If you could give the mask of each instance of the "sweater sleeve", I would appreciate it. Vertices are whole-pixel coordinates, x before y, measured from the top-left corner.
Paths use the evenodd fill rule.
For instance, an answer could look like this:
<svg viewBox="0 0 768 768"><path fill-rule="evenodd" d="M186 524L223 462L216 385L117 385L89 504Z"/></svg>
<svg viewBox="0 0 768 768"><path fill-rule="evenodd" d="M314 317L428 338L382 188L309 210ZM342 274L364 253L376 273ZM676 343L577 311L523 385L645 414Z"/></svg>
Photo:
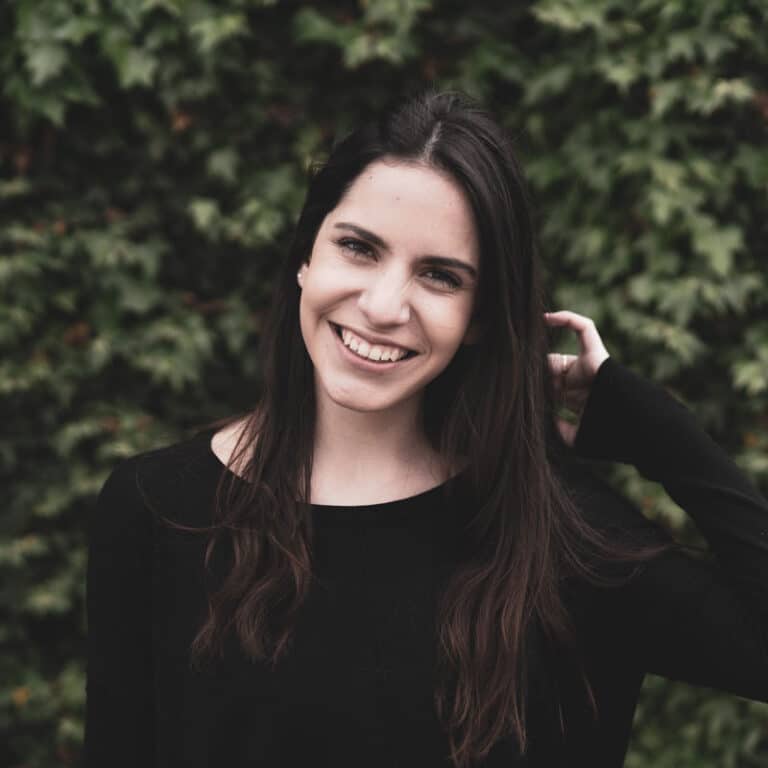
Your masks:
<svg viewBox="0 0 768 768"><path fill-rule="evenodd" d="M127 459L115 468L101 489L90 524L87 577L87 606L88 624L85 747L85 768L154 765L154 752L151 641L151 607L150 603L152 526L150 514L142 503L136 480L136 459Z"/></svg>
<svg viewBox="0 0 768 768"><path fill-rule="evenodd" d="M739 468L699 426L689 410L662 389L608 357L596 375L573 447L577 456L633 464L644 477L661 483L671 498L692 518L710 546L714 559L693 558L677 549L648 562L617 594L615 619L623 624L623 635L643 670L698 685L716 688L768 702L768 503ZM601 516L615 511L618 519L626 516L628 502L613 491L602 497Z"/></svg>

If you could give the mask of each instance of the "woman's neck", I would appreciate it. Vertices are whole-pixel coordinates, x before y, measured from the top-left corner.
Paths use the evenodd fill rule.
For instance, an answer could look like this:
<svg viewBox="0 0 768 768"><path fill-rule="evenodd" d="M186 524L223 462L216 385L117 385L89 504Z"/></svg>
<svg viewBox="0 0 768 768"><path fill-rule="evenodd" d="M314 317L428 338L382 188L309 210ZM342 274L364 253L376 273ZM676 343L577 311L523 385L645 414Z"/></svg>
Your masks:
<svg viewBox="0 0 768 768"><path fill-rule="evenodd" d="M360 504L381 502L416 494L443 482L447 474L423 431L420 401L406 402L386 411L364 412L343 407L321 396L317 398L317 410L312 477L312 502L320 504Z"/></svg>
<svg viewBox="0 0 768 768"><path fill-rule="evenodd" d="M316 504L355 505L382 503L418 494L444 482L462 467L448 468L432 448L423 431L420 407L403 408L386 412L360 412L326 403L318 397L312 476L311 501ZM246 419L242 419L215 433L210 447L224 465L228 464ZM241 475L248 457L244 456L231 470Z"/></svg>

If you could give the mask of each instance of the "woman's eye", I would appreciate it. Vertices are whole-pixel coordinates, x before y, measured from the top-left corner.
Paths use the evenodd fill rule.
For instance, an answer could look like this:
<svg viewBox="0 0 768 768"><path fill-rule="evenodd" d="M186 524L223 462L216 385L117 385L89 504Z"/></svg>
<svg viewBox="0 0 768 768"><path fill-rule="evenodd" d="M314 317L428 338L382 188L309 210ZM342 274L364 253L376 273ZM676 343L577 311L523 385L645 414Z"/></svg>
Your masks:
<svg viewBox="0 0 768 768"><path fill-rule="evenodd" d="M429 269L423 273L427 280L431 283L438 286L443 290L454 291L462 287L462 281L452 273L437 269ZM365 258L376 258L376 255L372 247L367 243L355 238L341 238L335 242L340 249L350 252L355 256L359 256Z"/></svg>
<svg viewBox="0 0 768 768"><path fill-rule="evenodd" d="M430 270L425 273L430 281L440 284L444 287L451 290L455 290L461 287L461 280L451 273L440 270Z"/></svg>
<svg viewBox="0 0 768 768"><path fill-rule="evenodd" d="M370 246L364 242L353 238L343 238L335 242L343 249L348 250L356 254L365 255L365 256L372 255L372 250Z"/></svg>

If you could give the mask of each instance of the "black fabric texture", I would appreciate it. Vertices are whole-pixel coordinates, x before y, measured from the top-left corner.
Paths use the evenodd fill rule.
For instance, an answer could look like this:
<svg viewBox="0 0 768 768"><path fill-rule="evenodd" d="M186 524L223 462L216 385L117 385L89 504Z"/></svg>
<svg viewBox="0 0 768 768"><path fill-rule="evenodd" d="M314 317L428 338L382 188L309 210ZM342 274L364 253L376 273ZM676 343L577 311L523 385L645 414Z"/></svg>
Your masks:
<svg viewBox="0 0 768 768"><path fill-rule="evenodd" d="M189 646L207 609L203 564L206 537L169 528L160 516L195 526L210 523L215 487L225 469L211 450L211 432L121 461L103 485L90 525L87 597L89 629L85 768L219 768L303 768L311 766L386 768L449 768L448 741L433 710L436 600L460 548L465 509L439 487L399 501L355 507L312 505L315 571L312 591L303 609L287 660L273 668L248 660L233 643L222 661L199 670L190 665ZM593 687L599 713L596 719L586 703L578 670L566 655L553 657L541 642L530 645L529 749L521 756L512 738L495 744L482 768L561 767L619 768L623 763L643 675L651 673L768 702L768 504L746 477L697 424L691 412L662 389L608 357L595 377L575 443L562 474L588 521L610 534L636 540L668 540L667 534L592 471L592 461L625 461L656 482L688 513L709 542L713 556L705 559L674 549L642 566L623 586L606 588L575 580L563 587L578 636L577 655Z"/></svg>

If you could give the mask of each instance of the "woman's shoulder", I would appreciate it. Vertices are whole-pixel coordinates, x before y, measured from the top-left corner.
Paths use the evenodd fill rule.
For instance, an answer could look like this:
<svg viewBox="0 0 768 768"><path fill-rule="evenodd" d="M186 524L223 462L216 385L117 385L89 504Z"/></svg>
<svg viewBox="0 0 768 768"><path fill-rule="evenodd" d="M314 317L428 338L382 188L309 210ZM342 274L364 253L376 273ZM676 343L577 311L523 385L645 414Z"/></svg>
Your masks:
<svg viewBox="0 0 768 768"><path fill-rule="evenodd" d="M241 438L245 438L243 434L249 427L249 421L247 417L238 417L230 420L213 433L210 440L210 448L211 452L221 465L235 474L242 476L244 472L248 457L248 451L242 449ZM255 441L256 437L252 435L251 444Z"/></svg>
<svg viewBox="0 0 768 768"><path fill-rule="evenodd" d="M212 430L204 429L193 434L135 454L120 460L109 473L100 490L97 501L97 514L103 516L142 519L155 522L163 516L181 522L192 522L191 518L199 518L195 510L202 508L204 501L213 496L222 469L211 451Z"/></svg>

